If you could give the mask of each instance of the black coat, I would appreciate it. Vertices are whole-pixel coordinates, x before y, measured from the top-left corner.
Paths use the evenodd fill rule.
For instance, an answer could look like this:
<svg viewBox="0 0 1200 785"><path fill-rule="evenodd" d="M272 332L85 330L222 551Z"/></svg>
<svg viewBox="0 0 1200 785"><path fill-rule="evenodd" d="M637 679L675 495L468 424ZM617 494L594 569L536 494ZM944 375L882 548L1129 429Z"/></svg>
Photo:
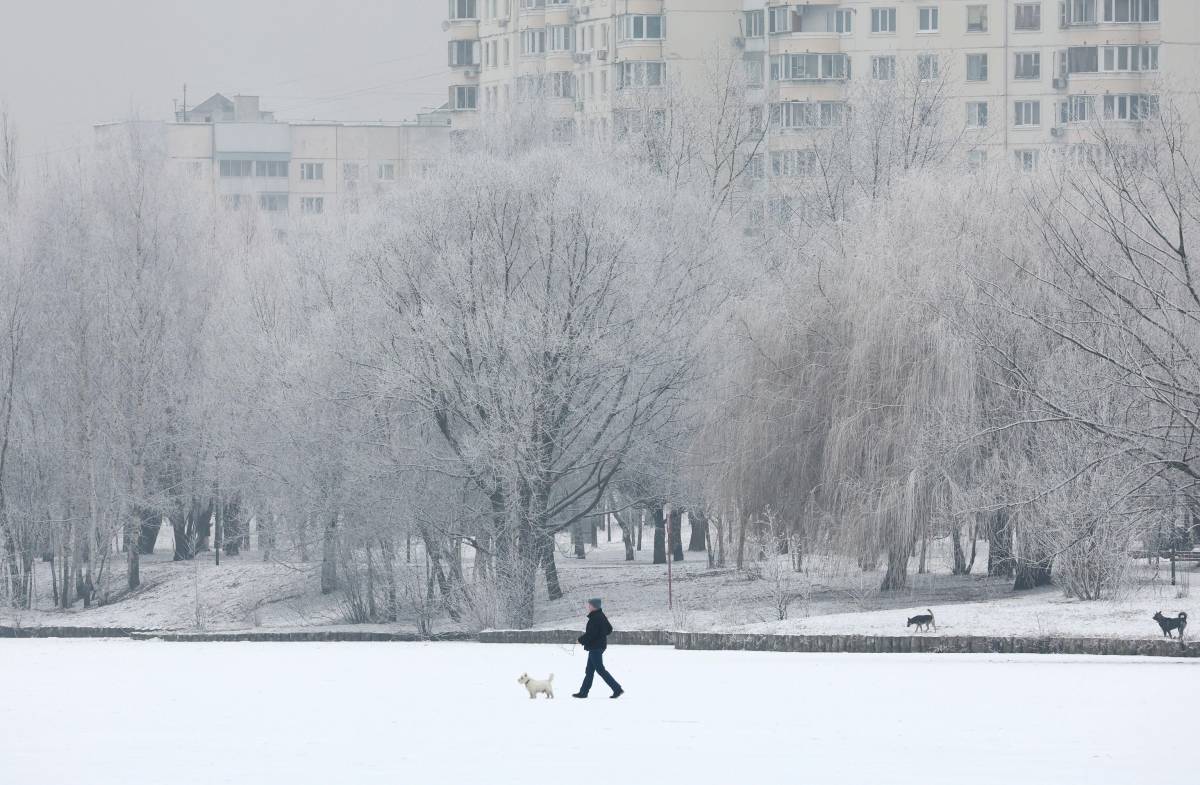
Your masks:
<svg viewBox="0 0 1200 785"><path fill-rule="evenodd" d="M612 633L613 629L602 610L595 610L589 613L585 631L578 641L586 651L602 651L606 649L607 644L606 640L608 635Z"/></svg>

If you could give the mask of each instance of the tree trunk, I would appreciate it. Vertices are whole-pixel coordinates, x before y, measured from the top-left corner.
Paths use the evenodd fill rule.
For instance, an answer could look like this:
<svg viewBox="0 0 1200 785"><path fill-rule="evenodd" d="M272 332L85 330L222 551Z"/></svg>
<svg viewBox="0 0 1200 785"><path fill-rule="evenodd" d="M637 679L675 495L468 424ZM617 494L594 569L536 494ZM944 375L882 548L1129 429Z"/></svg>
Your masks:
<svg viewBox="0 0 1200 785"><path fill-rule="evenodd" d="M162 526L162 514L155 510L141 510L141 518L138 539L138 547L141 554L146 555L152 555Z"/></svg>
<svg viewBox="0 0 1200 785"><path fill-rule="evenodd" d="M1018 591L1029 590L1035 588L1052 585L1051 565L1027 561L1023 559L1016 562L1013 590Z"/></svg>
<svg viewBox="0 0 1200 785"><path fill-rule="evenodd" d="M881 591L890 591L902 589L907 587L907 568L912 549L912 541L904 537L904 542L895 544L888 549L888 558L887 569L881 587Z"/></svg>
<svg viewBox="0 0 1200 785"><path fill-rule="evenodd" d="M589 516L590 528L590 543L593 548L597 548L599 544L598 537L599 528L603 525L603 518L600 516Z"/></svg>
<svg viewBox="0 0 1200 785"><path fill-rule="evenodd" d="M225 553L231 556L239 554L244 542L247 527L241 509L240 496L236 494L224 501L221 519L221 535Z"/></svg>
<svg viewBox="0 0 1200 785"><path fill-rule="evenodd" d="M611 512L611 517L615 519L621 532L622 542L625 549L625 561L635 561L634 539L634 535L628 518L623 518L615 512Z"/></svg>
<svg viewBox="0 0 1200 785"><path fill-rule="evenodd" d="M680 561L684 560L684 553L682 543L682 525L683 514L682 510L673 509L670 513L670 540L669 544L672 555L673 561Z"/></svg>
<svg viewBox="0 0 1200 785"><path fill-rule="evenodd" d="M738 571L744 570L744 563L746 536L747 530L749 523L749 516L739 510L738 517L738 528L736 558L735 566Z"/></svg>
<svg viewBox="0 0 1200 785"><path fill-rule="evenodd" d="M926 567L928 546L930 538L929 525L927 521L922 528L921 547L919 557L918 574L925 574L927 571Z"/></svg>
<svg viewBox="0 0 1200 785"><path fill-rule="evenodd" d="M969 570L962 544L962 526L959 518L955 516L951 525L950 537L952 546L952 554L953 558L952 575L964 575L969 573Z"/></svg>
<svg viewBox="0 0 1200 785"><path fill-rule="evenodd" d="M321 594L329 594L336 590L338 586L337 568L338 548L337 536L338 516L333 514L324 529L323 538L321 577Z"/></svg>
<svg viewBox="0 0 1200 785"><path fill-rule="evenodd" d="M140 555L141 551L139 539L142 519L132 509L125 523L125 532L127 567L127 589L133 592L140 584Z"/></svg>
<svg viewBox="0 0 1200 785"><path fill-rule="evenodd" d="M385 619L390 622L397 622L398 612L398 596L395 569L395 546L391 537L382 537L380 542L383 564L385 587L385 598L386 602Z"/></svg>
<svg viewBox="0 0 1200 785"><path fill-rule="evenodd" d="M663 512L661 507L655 506L651 513L654 532L653 555L652 564L665 564L667 560L667 553Z"/></svg>
<svg viewBox="0 0 1200 785"><path fill-rule="evenodd" d="M688 551L695 552L701 552L706 551L707 519L704 513L700 512L689 512L690 536Z"/></svg>
<svg viewBox="0 0 1200 785"><path fill-rule="evenodd" d="M1013 556L1013 534L1008 511L1004 508L991 513L988 518L988 539L989 543L988 566L988 575L995 577L1013 577L1015 568Z"/></svg>
<svg viewBox="0 0 1200 785"><path fill-rule="evenodd" d="M540 536L541 563L544 571L548 597L552 601L561 599L563 595L556 568L554 534L543 531Z"/></svg>
<svg viewBox="0 0 1200 785"><path fill-rule="evenodd" d="M586 547L583 528L586 520L582 518L571 524L570 530L575 558L582 559L586 559Z"/></svg>

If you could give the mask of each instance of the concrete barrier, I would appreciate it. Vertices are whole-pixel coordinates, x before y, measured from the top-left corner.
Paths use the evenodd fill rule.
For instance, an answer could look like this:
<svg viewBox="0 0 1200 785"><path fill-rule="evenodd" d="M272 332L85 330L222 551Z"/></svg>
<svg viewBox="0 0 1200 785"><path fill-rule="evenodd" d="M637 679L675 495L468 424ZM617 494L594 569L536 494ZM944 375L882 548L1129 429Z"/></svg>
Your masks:
<svg viewBox="0 0 1200 785"><path fill-rule="evenodd" d="M136 630L132 628L70 627L54 626L26 626L16 627L0 626L0 638L129 638Z"/></svg>
<svg viewBox="0 0 1200 785"><path fill-rule="evenodd" d="M612 645L672 646L680 650L735 650L794 653L1057 654L1109 656L1200 657L1200 648L1162 639L1129 639L1082 637L1018 637L910 635L888 636L860 635L783 635L752 633L690 633L661 630L617 630L609 639ZM80 627L0 627L0 638L124 638L178 642L428 642L465 641L499 644L575 644L581 631L572 629L528 630L491 630L478 633L460 632L438 633L427 639L414 633L339 629L184 631Z"/></svg>
<svg viewBox="0 0 1200 785"><path fill-rule="evenodd" d="M775 635L710 633L674 633L674 647L683 650L735 650L807 653L910 653L961 654L1055 654L1112 656L1200 657L1200 647L1188 646L1178 641L1072 637L1039 638L966 636Z"/></svg>

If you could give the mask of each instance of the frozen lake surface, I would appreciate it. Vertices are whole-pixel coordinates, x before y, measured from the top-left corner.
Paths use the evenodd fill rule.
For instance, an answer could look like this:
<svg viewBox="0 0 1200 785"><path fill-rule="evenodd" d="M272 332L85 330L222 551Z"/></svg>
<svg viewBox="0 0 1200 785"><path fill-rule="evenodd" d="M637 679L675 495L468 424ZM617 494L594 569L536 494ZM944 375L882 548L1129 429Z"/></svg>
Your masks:
<svg viewBox="0 0 1200 785"><path fill-rule="evenodd" d="M455 644L182 644L122 641L0 640L0 783L7 785L103 785L253 783L348 785L552 783L556 785L675 782L692 785L752 783L1047 783L1149 783L1174 776L1157 755L1192 749L1194 705L1200 696L1200 662L1109 658L882 655L797 655L738 652L684 652L666 648L612 647L605 661L629 694L614 702L599 679L589 701L572 700L586 661L581 651L558 646ZM554 672L557 699L531 701L516 679L524 670L539 678Z"/></svg>

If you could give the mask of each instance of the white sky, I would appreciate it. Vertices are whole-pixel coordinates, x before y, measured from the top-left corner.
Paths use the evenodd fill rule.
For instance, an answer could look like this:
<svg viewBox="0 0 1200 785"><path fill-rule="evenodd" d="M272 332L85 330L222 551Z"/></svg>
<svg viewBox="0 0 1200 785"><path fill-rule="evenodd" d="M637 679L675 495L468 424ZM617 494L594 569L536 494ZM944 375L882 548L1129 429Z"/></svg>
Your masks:
<svg viewBox="0 0 1200 785"><path fill-rule="evenodd" d="M275 110L281 119L401 120L447 100L446 38L440 27L446 15L446 0L0 0L0 100L9 105L21 137L24 157L48 151L65 154L90 141L92 123L135 116L145 119L169 119L186 81L190 106L217 92L260 94L265 110Z"/></svg>

